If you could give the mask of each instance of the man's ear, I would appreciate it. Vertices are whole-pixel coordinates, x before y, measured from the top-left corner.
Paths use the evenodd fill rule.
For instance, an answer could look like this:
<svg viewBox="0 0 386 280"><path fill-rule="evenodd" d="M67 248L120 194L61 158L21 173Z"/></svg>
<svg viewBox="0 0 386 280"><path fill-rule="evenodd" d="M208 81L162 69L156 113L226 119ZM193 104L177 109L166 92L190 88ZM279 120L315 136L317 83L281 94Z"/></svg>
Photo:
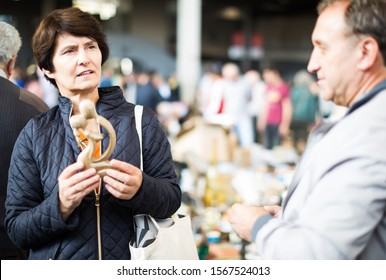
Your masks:
<svg viewBox="0 0 386 280"><path fill-rule="evenodd" d="M13 71L17 56L18 55L13 55L9 61L8 62L6 66L6 73L8 78L12 75L12 71Z"/></svg>
<svg viewBox="0 0 386 280"><path fill-rule="evenodd" d="M377 43L375 39L371 37L366 37L365 39L360 42L360 60L358 66L361 70L366 70L370 68L375 64L378 57L380 56L378 43Z"/></svg>

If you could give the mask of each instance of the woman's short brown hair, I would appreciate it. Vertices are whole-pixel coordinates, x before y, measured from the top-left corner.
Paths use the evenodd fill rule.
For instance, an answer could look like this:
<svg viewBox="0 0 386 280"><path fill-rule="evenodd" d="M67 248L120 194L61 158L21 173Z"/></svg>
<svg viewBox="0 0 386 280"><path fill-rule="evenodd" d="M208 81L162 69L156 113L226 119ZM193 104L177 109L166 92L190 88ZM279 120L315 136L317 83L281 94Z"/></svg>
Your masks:
<svg viewBox="0 0 386 280"><path fill-rule="evenodd" d="M106 61L109 55L109 48L106 37L102 30L101 26L94 16L77 8L56 9L42 20L35 32L32 40L32 44L34 56L39 68L47 70L51 72L55 71L53 64L53 57L56 45L56 38L64 33L68 33L74 36L91 38L97 42L102 55L102 64ZM44 76L55 86L57 86L55 80Z"/></svg>

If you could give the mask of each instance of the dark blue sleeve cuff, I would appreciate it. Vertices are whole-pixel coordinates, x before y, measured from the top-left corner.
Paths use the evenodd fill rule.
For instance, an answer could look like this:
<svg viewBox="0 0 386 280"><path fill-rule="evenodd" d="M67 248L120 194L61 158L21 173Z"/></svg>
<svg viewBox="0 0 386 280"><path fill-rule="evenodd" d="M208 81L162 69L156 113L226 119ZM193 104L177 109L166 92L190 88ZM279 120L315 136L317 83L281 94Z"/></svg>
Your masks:
<svg viewBox="0 0 386 280"><path fill-rule="evenodd" d="M251 240L254 241L256 237L258 232L269 220L273 218L273 216L269 214L267 214L258 218L255 222L253 226L251 236Z"/></svg>

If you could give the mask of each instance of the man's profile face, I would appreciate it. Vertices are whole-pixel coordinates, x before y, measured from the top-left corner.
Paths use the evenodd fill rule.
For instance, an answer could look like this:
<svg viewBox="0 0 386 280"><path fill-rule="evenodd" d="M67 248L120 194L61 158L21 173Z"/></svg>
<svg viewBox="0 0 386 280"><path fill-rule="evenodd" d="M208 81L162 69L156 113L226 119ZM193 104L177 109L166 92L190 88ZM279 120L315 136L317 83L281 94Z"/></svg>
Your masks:
<svg viewBox="0 0 386 280"><path fill-rule="evenodd" d="M317 83L320 89L321 96L326 100L330 100L339 105L348 106L353 94L354 82L358 62L355 50L357 40L351 32L345 22L344 15L346 9L347 3L338 2L329 6L321 12L316 23L312 36L312 41L314 48L308 66L308 71L317 74Z"/></svg>

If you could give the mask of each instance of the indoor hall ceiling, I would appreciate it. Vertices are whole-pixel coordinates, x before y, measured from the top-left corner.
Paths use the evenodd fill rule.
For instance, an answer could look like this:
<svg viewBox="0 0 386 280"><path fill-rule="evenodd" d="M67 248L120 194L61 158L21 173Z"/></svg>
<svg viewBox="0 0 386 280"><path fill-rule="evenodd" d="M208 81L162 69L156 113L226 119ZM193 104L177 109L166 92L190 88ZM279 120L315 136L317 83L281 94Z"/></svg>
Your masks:
<svg viewBox="0 0 386 280"><path fill-rule="evenodd" d="M270 14L274 15L283 14L289 14L294 15L308 13L315 13L316 6L319 0L202 0L203 9L209 9L217 7L222 7L231 6L248 9L252 14L254 16L261 14ZM45 2L41 0L0 0L0 14L7 13L28 13L41 10L41 5ZM64 7L70 5L71 0L51 0L50 2L57 7ZM169 2L174 0L164 0ZM119 0L122 1L129 1L127 0ZM140 0L145 1L147 0Z"/></svg>
<svg viewBox="0 0 386 280"><path fill-rule="evenodd" d="M44 8L43 5L48 6L55 8L62 8L66 7L71 6L72 2L71 0L0 0L0 15L28 15L32 16L33 15L39 15Z"/></svg>
<svg viewBox="0 0 386 280"><path fill-rule="evenodd" d="M316 7L319 0L202 0L204 10L206 8L225 7L229 6L238 7L242 9L246 9L254 16L263 14L268 15L291 15L312 14L316 14Z"/></svg>

